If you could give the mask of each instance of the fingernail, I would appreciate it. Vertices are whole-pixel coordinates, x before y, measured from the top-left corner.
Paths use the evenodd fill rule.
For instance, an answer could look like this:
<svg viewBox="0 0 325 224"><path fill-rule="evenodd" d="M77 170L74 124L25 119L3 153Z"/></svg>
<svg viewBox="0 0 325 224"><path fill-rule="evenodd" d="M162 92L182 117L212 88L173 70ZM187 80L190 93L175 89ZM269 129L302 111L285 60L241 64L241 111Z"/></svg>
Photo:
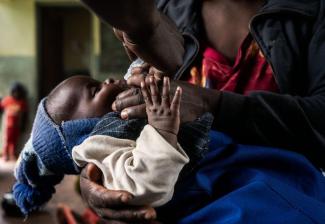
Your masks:
<svg viewBox="0 0 325 224"><path fill-rule="evenodd" d="M127 110L123 110L121 113L121 118L124 119L128 119L128 114Z"/></svg>
<svg viewBox="0 0 325 224"><path fill-rule="evenodd" d="M143 81L141 81L141 86L143 89L145 85Z"/></svg>
<svg viewBox="0 0 325 224"><path fill-rule="evenodd" d="M123 203L126 203L133 198L132 197L131 195L123 194L122 193L121 200Z"/></svg>
<svg viewBox="0 0 325 224"><path fill-rule="evenodd" d="M116 105L115 101L114 101L111 107L113 111L114 111L118 110L116 109Z"/></svg>

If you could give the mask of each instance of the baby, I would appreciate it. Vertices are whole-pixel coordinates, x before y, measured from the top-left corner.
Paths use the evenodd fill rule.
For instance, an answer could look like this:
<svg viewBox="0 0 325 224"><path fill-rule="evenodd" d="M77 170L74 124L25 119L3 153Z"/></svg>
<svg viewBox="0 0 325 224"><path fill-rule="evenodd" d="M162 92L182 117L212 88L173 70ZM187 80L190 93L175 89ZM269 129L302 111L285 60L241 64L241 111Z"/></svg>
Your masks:
<svg viewBox="0 0 325 224"><path fill-rule="evenodd" d="M54 186L62 180L64 174L79 174L82 167L89 162L95 163L103 173L103 183L108 189L125 190L135 195L132 204L136 205L146 205L159 206L164 204L172 198L174 186L182 169L191 157L191 163L196 161L203 155L207 148L209 130L212 123L212 117L207 115L194 122L182 125L180 129L180 120L179 116L181 93L181 88L177 89L171 103L169 95L169 78L164 78L161 96L158 90L155 79L151 77L149 85L142 83L141 89L146 105L148 123L143 119L137 119L125 121L119 118L119 114L111 111L111 105L119 93L127 88L124 81L108 81L101 83L86 76L75 76L64 81L60 84L44 99L39 104L30 139L26 144L18 162L15 174L17 181L13 189L15 198L17 204L25 214L37 209L50 199L55 190ZM187 153L182 148L186 149Z"/></svg>

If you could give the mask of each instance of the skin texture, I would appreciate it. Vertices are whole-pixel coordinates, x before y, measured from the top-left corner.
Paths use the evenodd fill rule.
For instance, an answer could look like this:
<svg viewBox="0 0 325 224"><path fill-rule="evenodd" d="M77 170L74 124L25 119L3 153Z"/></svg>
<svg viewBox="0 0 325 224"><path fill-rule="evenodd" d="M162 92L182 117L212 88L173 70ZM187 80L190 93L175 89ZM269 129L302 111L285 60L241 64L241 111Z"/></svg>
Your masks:
<svg viewBox="0 0 325 224"><path fill-rule="evenodd" d="M131 223L143 223L158 224L158 222L154 220L156 217L156 213L154 209L147 206L137 207L131 207L128 203L133 196L127 192L123 191L114 191L108 190L102 186L102 175L100 171L96 166L92 164L88 164L86 168L83 169L80 179L81 191L83 197L88 204L96 213L102 217L100 224L101 223L109 224L114 223L118 224Z"/></svg>
<svg viewBox="0 0 325 224"><path fill-rule="evenodd" d="M171 81L171 95L176 91L176 87L179 86L182 88L181 115L181 122L186 122L195 120L199 116L206 112L209 112L215 115L217 110L219 99L221 92L216 90L200 88L200 87L181 81ZM112 106L113 110L118 111L122 111L121 115L123 119L131 119L135 117L146 117L145 109L145 105L140 103L138 99L142 99L138 95L131 90L127 90L119 94L116 99ZM137 69L138 74L134 73L127 81L129 85L135 86L139 86L143 80L147 83L149 83L150 75L144 77L142 70Z"/></svg>
<svg viewBox="0 0 325 224"><path fill-rule="evenodd" d="M248 28L250 20L258 11L264 2L263 0L257 0L253 1L245 0L202 0L201 14L202 16L203 29L205 33L205 39L208 43L227 57L230 61L234 61L239 47L249 31ZM188 121L193 120L199 115L205 112L211 112L216 113L221 92L214 90L209 90L197 87L191 86L185 83L171 81L171 93L178 85L182 87L181 117L183 121ZM142 117L146 115L144 105L133 89L122 93L118 96L112 107L115 110L122 111L121 118L128 119L136 117ZM115 214L105 218L113 223L121 221L121 223L132 223L137 222L144 223L146 220L136 208L126 206L122 202L118 203L123 207L121 210L117 209ZM132 42L130 33L117 26L114 27L123 30L126 35L122 32L121 39L128 51L141 57L142 51L150 52L150 47L158 49L157 45L152 45L152 43L164 43L166 39L165 35L159 36L155 36L155 41L149 41L147 45L138 52L136 48L128 47L127 42ZM81 181L81 188L85 197L91 195L93 201L96 201L102 205L106 204L106 208L116 208L117 201L113 204L105 203L100 194L92 190L96 185L84 176ZM148 54L145 60L168 76L169 71L174 71L176 66L168 68L161 66L160 62L164 62L165 53L170 53L163 48L162 55L156 54ZM149 73L141 68L134 72L134 76L128 80L128 84L132 85L138 89L142 81L148 82L143 75ZM153 208L147 207L143 207L144 211L152 214ZM105 195L114 194L114 192L109 190L105 190ZM175 45L171 45L173 49L180 50ZM142 37L143 42L148 40ZM127 213L128 215L123 216L123 212ZM161 63L165 66L169 63ZM93 10L99 14L94 7ZM141 32L136 34L141 36ZM182 110L187 112L182 114ZM96 205L92 207L96 210ZM137 10L142 7L138 6ZM107 201L110 200L108 195ZM223 32L218 31L223 30Z"/></svg>
<svg viewBox="0 0 325 224"><path fill-rule="evenodd" d="M179 130L180 120L180 106L181 96L182 92L180 87L178 87L172 100L170 100L170 83L168 77L164 77L163 84L162 92L160 95L157 84L154 77L151 77L148 86L143 80L141 83L141 89L142 93L145 103L146 107L146 111L148 119L148 123L156 129L165 139L168 142L175 148L177 147L177 135Z"/></svg>
<svg viewBox="0 0 325 224"><path fill-rule="evenodd" d="M264 0L257 0L253 1L245 0L204 0L202 6L201 11L204 28L206 39L210 46L214 47L216 49L227 58L232 62L234 62L236 56L239 48L245 38L249 32L249 23L253 16L257 13L264 3ZM217 32L221 30L223 32Z"/></svg>

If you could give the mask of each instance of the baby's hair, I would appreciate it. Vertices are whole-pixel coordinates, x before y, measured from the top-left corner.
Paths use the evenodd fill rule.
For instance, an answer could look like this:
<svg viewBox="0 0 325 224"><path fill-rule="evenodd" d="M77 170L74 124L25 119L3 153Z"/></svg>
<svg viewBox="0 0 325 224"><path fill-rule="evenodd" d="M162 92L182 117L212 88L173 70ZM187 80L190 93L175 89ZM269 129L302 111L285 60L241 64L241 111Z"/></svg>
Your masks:
<svg viewBox="0 0 325 224"><path fill-rule="evenodd" d="M59 125L64 121L72 120L71 119L71 111L73 111L76 106L77 105L75 100L69 100L68 103L62 103L62 98L59 93L60 88L58 88L62 85L60 85L53 89L47 97L45 104L45 108L47 112L54 122Z"/></svg>

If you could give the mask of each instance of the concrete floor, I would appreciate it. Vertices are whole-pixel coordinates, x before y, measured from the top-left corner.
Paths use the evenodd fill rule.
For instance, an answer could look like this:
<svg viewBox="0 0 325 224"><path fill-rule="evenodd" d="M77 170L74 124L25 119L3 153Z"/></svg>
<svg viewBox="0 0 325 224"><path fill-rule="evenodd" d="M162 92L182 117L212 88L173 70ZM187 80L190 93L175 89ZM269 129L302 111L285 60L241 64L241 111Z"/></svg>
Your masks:
<svg viewBox="0 0 325 224"><path fill-rule="evenodd" d="M77 176L66 176L62 183L59 184L56 188L57 191L54 196L48 204L39 212L31 216L25 221L21 218L6 217L0 207L0 224L55 224L57 223L55 214L57 205L59 203L63 203L68 205L74 210L80 214L85 208L81 198L74 190L77 179ZM0 197L1 199L4 193L9 191L14 181L13 172L14 162L4 162L0 157Z"/></svg>

